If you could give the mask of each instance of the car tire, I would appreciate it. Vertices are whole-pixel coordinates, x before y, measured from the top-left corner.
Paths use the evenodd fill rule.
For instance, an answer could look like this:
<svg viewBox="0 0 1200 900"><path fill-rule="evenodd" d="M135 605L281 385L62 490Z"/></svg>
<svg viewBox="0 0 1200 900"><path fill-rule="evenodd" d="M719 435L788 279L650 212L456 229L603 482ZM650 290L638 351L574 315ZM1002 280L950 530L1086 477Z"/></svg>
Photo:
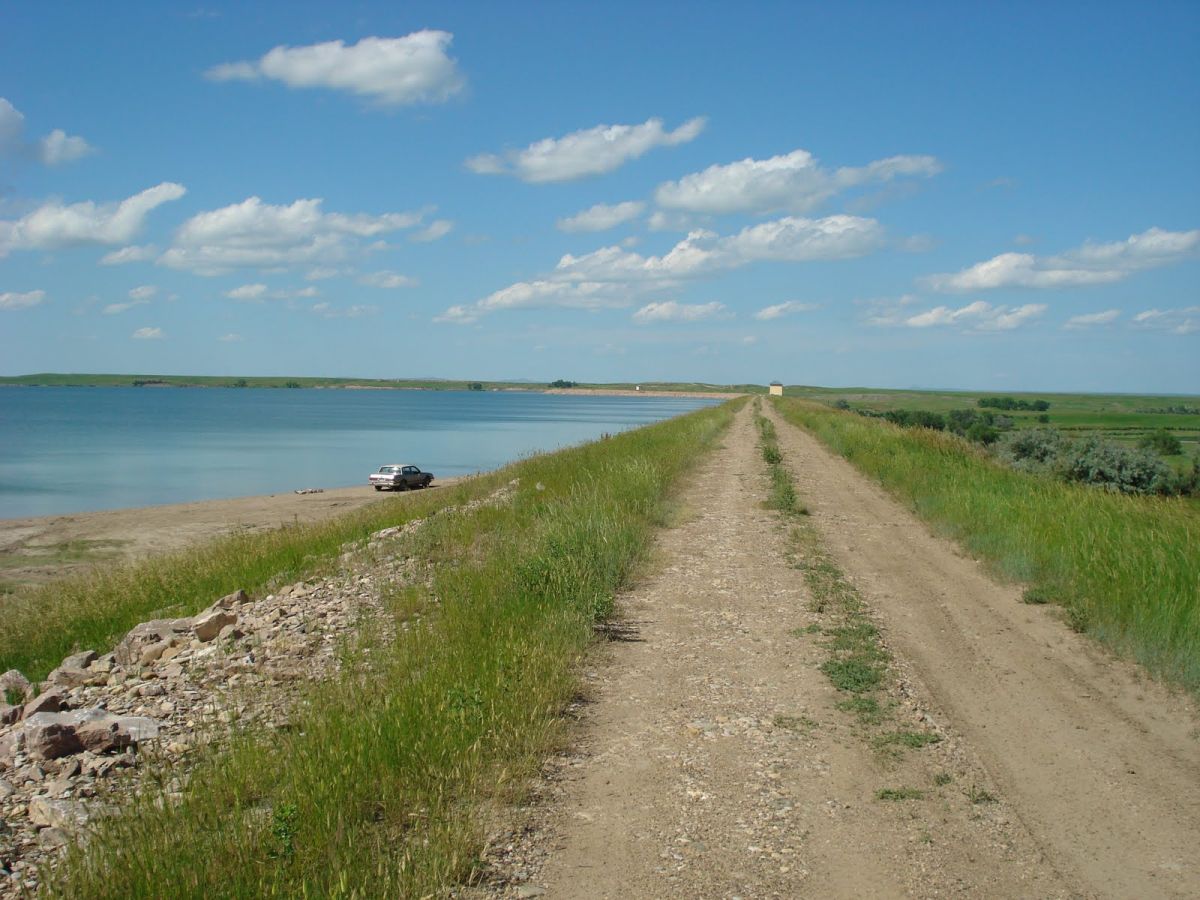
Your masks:
<svg viewBox="0 0 1200 900"><path fill-rule="evenodd" d="M406 482L402 482L395 486L395 490L400 491L408 491L408 486Z"/></svg>
<svg viewBox="0 0 1200 900"><path fill-rule="evenodd" d="M382 486L376 485L375 484L374 488L376 491L380 491L382 490Z"/></svg>

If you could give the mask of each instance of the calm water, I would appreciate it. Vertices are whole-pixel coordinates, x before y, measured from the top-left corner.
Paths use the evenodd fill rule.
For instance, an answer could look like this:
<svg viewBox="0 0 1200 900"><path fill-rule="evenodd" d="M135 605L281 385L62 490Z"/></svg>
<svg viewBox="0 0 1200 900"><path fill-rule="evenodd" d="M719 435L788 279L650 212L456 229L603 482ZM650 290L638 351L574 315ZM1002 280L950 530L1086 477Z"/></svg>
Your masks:
<svg viewBox="0 0 1200 900"><path fill-rule="evenodd" d="M571 396L534 393L276 389L0 388L0 519L272 493L310 487L365 486L367 475L384 463L409 462L444 477L492 469L535 451L552 450L710 405L711 399Z"/></svg>

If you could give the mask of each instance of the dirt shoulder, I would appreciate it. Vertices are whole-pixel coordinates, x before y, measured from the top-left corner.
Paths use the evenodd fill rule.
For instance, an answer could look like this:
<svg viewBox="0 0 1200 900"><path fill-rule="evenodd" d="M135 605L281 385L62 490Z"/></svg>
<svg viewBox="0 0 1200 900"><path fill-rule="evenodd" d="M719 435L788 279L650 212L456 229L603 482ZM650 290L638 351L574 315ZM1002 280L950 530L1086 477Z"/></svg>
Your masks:
<svg viewBox="0 0 1200 900"><path fill-rule="evenodd" d="M288 524L321 521L394 495L378 493L365 486L326 489L318 493L287 493L64 515L0 520L0 581L16 586L41 583L65 575L81 572L101 561L134 559L179 549L232 532L265 530ZM458 478L438 479L433 489L454 483Z"/></svg>

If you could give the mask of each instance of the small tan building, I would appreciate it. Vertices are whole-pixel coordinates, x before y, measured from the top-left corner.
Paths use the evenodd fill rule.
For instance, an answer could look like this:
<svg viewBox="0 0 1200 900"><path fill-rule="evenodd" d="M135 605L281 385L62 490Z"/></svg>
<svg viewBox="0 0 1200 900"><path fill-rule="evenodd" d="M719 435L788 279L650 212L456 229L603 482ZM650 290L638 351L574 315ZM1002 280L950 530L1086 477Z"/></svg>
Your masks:
<svg viewBox="0 0 1200 900"><path fill-rule="evenodd" d="M774 396L783 396L783 384L780 382L774 381L769 384L769 395Z"/></svg>

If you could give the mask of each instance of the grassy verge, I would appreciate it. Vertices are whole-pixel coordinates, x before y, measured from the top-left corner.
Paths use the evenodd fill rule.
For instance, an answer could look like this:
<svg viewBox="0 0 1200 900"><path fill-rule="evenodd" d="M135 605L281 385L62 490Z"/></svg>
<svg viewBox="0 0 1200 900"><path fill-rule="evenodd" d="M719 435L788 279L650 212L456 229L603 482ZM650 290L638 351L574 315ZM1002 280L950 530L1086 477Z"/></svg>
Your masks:
<svg viewBox="0 0 1200 900"><path fill-rule="evenodd" d="M99 826L85 850L74 850L48 890L56 896L161 897L165 886L177 897L289 896L308 897L440 896L471 876L482 841L482 813L534 770L556 734L559 713L576 688L573 666L592 638L596 621L609 613L612 597L644 554L652 529L661 523L670 487L719 436L733 414L727 405L509 467L501 477L522 479L512 504L435 517L420 543L434 567L430 583L416 587L432 611L388 642L361 647L361 664L347 666L343 676L315 689L292 731L267 738L249 734L233 748L202 760L181 797L166 804L153 795ZM403 590L401 615L419 602Z"/></svg>
<svg viewBox="0 0 1200 900"><path fill-rule="evenodd" d="M1173 499L1123 496L1016 472L990 460L959 438L922 429L907 430L801 401L785 399L776 404L785 419L808 430L900 498L931 524L992 564L1004 576L1030 584L1036 599L1062 604L1072 624L1139 660L1155 673L1200 694L1200 519L1193 505Z"/></svg>

